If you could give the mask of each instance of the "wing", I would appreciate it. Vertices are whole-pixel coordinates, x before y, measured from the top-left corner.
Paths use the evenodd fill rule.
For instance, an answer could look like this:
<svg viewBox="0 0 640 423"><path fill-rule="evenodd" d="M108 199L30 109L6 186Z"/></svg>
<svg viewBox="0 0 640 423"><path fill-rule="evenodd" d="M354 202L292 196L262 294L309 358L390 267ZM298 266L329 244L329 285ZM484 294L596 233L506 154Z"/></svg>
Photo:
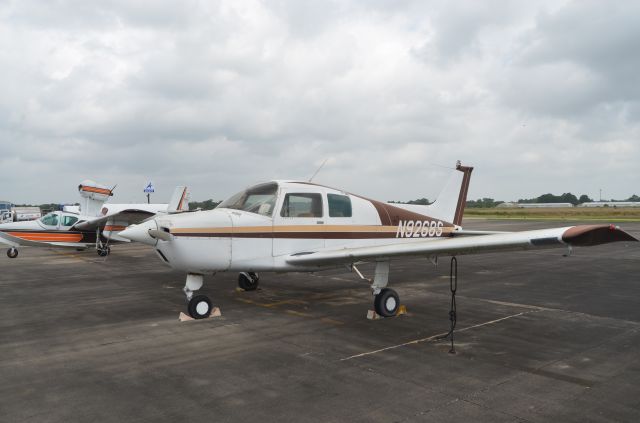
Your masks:
<svg viewBox="0 0 640 423"><path fill-rule="evenodd" d="M156 215L152 212L136 209L125 209L115 213L80 222L73 226L70 230L78 230L89 231L104 227L109 220L121 222L126 222L126 226L133 224L140 223L147 218Z"/></svg>
<svg viewBox="0 0 640 423"><path fill-rule="evenodd" d="M379 259L385 259L401 256L420 256L455 255L514 250L526 250L536 248L548 248L568 246L589 246L618 241L637 241L637 239L613 225L582 225L570 227L473 236L442 238L433 238L423 241L399 243L388 245L355 248L325 249L312 252L304 252L292 255L287 258L288 264L304 266L326 266L336 264Z"/></svg>

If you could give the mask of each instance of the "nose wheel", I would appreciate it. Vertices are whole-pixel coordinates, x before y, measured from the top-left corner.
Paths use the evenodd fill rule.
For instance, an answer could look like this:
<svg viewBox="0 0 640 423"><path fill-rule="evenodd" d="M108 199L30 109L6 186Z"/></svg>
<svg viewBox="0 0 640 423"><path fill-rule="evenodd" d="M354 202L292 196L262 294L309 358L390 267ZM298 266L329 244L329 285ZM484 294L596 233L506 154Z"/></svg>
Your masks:
<svg viewBox="0 0 640 423"><path fill-rule="evenodd" d="M259 277L257 273L251 272L240 272L238 279L238 286L245 291L252 291L258 288L259 281Z"/></svg>
<svg viewBox="0 0 640 423"><path fill-rule="evenodd" d="M201 319L206 318L210 316L212 310L212 306L211 302L207 296L203 295L199 295L192 297L188 304L188 311L190 316L195 319Z"/></svg>
<svg viewBox="0 0 640 423"><path fill-rule="evenodd" d="M7 250L7 256L10 258L16 258L18 255L18 250L14 247L12 247Z"/></svg>
<svg viewBox="0 0 640 423"><path fill-rule="evenodd" d="M384 317L391 317L396 315L398 311L400 304L399 297L397 293L393 289L387 288L383 288L374 298L374 308L377 314Z"/></svg>
<svg viewBox="0 0 640 423"><path fill-rule="evenodd" d="M203 285L204 275L189 273L187 276L185 286L183 290L186 296L188 304L187 309L190 316L195 319L203 319L209 317L212 311L212 304L209 298L204 295L194 295L194 292L200 289Z"/></svg>

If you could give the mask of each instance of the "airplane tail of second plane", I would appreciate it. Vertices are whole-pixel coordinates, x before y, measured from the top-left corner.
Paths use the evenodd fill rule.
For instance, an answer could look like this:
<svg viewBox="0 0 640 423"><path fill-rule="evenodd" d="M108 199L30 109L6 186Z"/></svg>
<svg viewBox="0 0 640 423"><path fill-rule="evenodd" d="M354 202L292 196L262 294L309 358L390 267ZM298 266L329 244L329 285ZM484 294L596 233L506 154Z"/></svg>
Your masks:
<svg viewBox="0 0 640 423"><path fill-rule="evenodd" d="M113 195L113 189L110 189L91 180L85 180L77 187L81 198L80 203L80 210L83 215L88 216L98 216L101 211L102 207L109 197Z"/></svg>
<svg viewBox="0 0 640 423"><path fill-rule="evenodd" d="M172 213L180 212L189 210L189 206L190 192L187 186L177 186L173 193L173 194L168 205L167 212Z"/></svg>

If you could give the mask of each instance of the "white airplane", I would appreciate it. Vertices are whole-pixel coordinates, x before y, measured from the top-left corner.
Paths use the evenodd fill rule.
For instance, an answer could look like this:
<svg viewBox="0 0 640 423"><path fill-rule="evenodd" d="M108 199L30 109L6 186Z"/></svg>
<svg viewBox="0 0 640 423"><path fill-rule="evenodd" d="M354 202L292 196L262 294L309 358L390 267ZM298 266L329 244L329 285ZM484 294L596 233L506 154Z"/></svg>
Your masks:
<svg viewBox="0 0 640 423"><path fill-rule="evenodd" d="M541 248L588 246L617 241L638 241L614 225L586 225L508 233L464 230L461 225L472 168L463 166L458 161L455 174L432 205L388 204L310 182L274 181L251 187L229 198L213 210L155 217L137 225L133 225L120 233L121 237L153 245L162 261L173 268L188 272L184 289L188 302L188 312L194 318L206 318L211 312L211 302L205 295L192 295L202 287L204 275L230 271L240 271L239 286L246 290L256 289L258 282L257 272L313 272L347 265L365 280L356 266L362 262L376 262L371 286L374 297L374 308L379 316L390 317L397 313L400 303L398 293L387 287L391 259L401 256L421 256L430 258L487 252Z"/></svg>
<svg viewBox="0 0 640 423"><path fill-rule="evenodd" d="M140 222L159 213L170 213L188 210L188 189L182 185L176 188L169 204L104 204L113 194L113 190L89 180L82 182L78 187L81 200L79 213L64 211L51 212L37 220L6 223L0 224L0 243L8 244L7 256L12 259L18 256L18 246L43 246L74 247L78 249L84 249L95 246L98 255L105 256L110 254L110 243L130 242L130 240L119 236L120 231L124 230L128 225Z"/></svg>

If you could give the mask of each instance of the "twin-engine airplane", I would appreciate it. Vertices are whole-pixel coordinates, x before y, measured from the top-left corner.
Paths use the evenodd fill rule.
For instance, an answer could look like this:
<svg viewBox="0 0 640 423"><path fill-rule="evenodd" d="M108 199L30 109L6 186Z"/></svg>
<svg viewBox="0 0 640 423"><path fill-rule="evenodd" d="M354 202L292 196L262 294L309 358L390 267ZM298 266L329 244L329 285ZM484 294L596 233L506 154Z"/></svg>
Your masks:
<svg viewBox="0 0 640 423"><path fill-rule="evenodd" d="M7 252L8 257L13 258L18 256L17 246L45 246L74 247L78 249L84 249L95 246L99 256L107 256L110 252L110 243L130 242L130 240L119 236L120 231L132 224L138 223L159 213L170 213L187 210L189 193L187 188L183 186L176 187L169 204L104 204L113 194L113 190L89 180L83 182L77 187L81 198L80 213L57 211L49 213L38 220L6 223L0 225L0 242L10 246Z"/></svg>
<svg viewBox="0 0 640 423"><path fill-rule="evenodd" d="M587 225L507 233L475 231L465 231L461 225L472 168L463 166L458 161L454 175L433 204L427 206L383 203L339 190L307 182L275 181L253 186L229 198L213 210L155 217L120 232L121 237L153 245L162 261L174 268L186 271L187 275L184 291L187 297L189 314L195 318L205 318L211 313L211 302L205 295L192 295L203 286L203 275L229 271L240 271L239 284L245 290L254 290L259 282L256 272L311 272L348 265L362 277L355 265L367 261L376 263L372 285L375 312L384 317L395 316L400 304L398 294L387 286L391 259L401 256L422 256L434 259L441 255L450 256L488 252L540 248L587 246L618 241L638 241L614 225Z"/></svg>

